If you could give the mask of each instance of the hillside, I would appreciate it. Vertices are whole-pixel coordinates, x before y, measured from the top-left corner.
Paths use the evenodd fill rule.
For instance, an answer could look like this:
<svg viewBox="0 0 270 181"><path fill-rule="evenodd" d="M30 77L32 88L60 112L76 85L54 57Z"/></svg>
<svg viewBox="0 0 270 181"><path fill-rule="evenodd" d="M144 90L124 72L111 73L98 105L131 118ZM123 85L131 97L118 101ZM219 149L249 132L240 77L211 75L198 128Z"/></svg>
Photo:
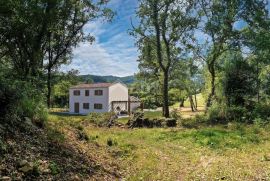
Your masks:
<svg viewBox="0 0 270 181"><path fill-rule="evenodd" d="M131 76L120 77L116 76L108 75L110 76L104 76L94 75L88 74L90 75L82 75L78 76L82 79L82 81L86 82L89 81L91 82L92 80L94 83L103 82L111 82L120 81L126 84L132 84L134 82L135 78L133 75Z"/></svg>

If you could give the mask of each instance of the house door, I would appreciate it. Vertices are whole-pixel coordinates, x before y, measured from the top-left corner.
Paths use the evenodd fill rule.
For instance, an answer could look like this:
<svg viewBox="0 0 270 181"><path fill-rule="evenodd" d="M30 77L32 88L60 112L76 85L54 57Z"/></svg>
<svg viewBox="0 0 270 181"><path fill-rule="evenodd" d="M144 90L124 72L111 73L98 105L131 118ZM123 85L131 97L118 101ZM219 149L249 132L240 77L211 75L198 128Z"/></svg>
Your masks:
<svg viewBox="0 0 270 181"><path fill-rule="evenodd" d="M79 103L74 103L74 111L75 113L79 113Z"/></svg>

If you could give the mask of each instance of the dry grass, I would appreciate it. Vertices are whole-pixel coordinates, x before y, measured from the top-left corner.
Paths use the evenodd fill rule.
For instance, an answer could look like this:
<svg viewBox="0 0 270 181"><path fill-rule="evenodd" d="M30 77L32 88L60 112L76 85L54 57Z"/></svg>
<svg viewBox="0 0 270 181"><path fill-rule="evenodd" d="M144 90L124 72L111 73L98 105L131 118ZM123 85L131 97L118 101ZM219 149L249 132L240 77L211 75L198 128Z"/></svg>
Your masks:
<svg viewBox="0 0 270 181"><path fill-rule="evenodd" d="M218 126L206 128L194 129L177 128L171 129L167 128L141 129L125 129L116 127L110 128L96 127L91 124L87 124L83 121L83 117L66 117L63 120L61 115L53 115L54 127L61 125L67 125L73 129L81 125L89 138L89 142L76 142L76 145L84 152L90 155L91 158L99 161L102 166L110 168L114 167L118 169L121 177L127 180L227 180L270 180L270 127L261 128L256 126L232 124L228 127ZM69 136L70 132L62 131ZM59 126L59 129L63 129L63 126ZM99 145L97 147L90 145Z"/></svg>

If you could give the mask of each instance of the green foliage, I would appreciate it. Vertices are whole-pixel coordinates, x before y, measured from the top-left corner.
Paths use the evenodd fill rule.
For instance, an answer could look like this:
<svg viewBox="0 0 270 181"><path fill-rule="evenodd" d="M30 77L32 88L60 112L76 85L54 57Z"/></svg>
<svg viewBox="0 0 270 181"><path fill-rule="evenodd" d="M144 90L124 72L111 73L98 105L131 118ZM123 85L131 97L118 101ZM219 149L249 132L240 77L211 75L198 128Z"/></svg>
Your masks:
<svg viewBox="0 0 270 181"><path fill-rule="evenodd" d="M3 141L1 135L0 138L0 154L3 154L7 152L7 146Z"/></svg>
<svg viewBox="0 0 270 181"><path fill-rule="evenodd" d="M227 107L225 111L226 111L226 115L225 116L228 121L246 122L248 122L249 121L247 115L248 111L245 107L235 106L230 106L232 107Z"/></svg>
<svg viewBox="0 0 270 181"><path fill-rule="evenodd" d="M96 125L97 126L101 127L103 126L107 126L109 121L111 117L115 115L115 113L111 112L107 113L92 113L88 114L86 118L85 117L85 121L87 121Z"/></svg>
<svg viewBox="0 0 270 181"><path fill-rule="evenodd" d="M270 122L270 104L268 103L259 103L257 104L256 104L254 109L252 113L252 116L255 118L260 118L266 122L268 122L266 121Z"/></svg>
<svg viewBox="0 0 270 181"><path fill-rule="evenodd" d="M176 120L180 120L181 119L181 115L179 111L177 109L173 109L171 112L171 117L175 119Z"/></svg>
<svg viewBox="0 0 270 181"><path fill-rule="evenodd" d="M60 169L58 165L56 164L58 163L56 163L52 161L51 163L50 161L49 168L50 169L52 174L55 175L57 175L60 171Z"/></svg>
<svg viewBox="0 0 270 181"><path fill-rule="evenodd" d="M65 135L59 131L60 130L53 128L49 128L51 129L47 129L47 133L48 139L49 140L53 142L59 143L63 143L65 140Z"/></svg>
<svg viewBox="0 0 270 181"><path fill-rule="evenodd" d="M204 126L208 124L209 124L209 123L206 116L204 115L196 115L195 117L191 118L181 119L181 126L185 127L186 128L198 128L202 126Z"/></svg>
<svg viewBox="0 0 270 181"><path fill-rule="evenodd" d="M78 139L81 140L89 141L90 139L86 132L83 130L78 130L77 134L78 132Z"/></svg>
<svg viewBox="0 0 270 181"><path fill-rule="evenodd" d="M224 69L223 86L224 95L226 99L227 102L226 102L228 106L246 106L247 104L247 99L256 95L256 89L255 72L254 67L248 64L248 63L242 56L240 52L230 52L232 53L228 53L225 57L227 59L225 65Z"/></svg>
<svg viewBox="0 0 270 181"><path fill-rule="evenodd" d="M245 107L237 106L233 106L229 107L225 105L223 105L215 104L211 106L207 112L207 119L210 124L225 124L232 121L241 122L250 122L248 115L248 111Z"/></svg>
<svg viewBox="0 0 270 181"><path fill-rule="evenodd" d="M212 105L208 110L207 113L207 118L210 123L214 124L223 123L227 123L226 117L225 106L221 106L217 104Z"/></svg>
<svg viewBox="0 0 270 181"><path fill-rule="evenodd" d="M35 123L39 126L42 127L47 120L48 116L47 108L45 107L43 98L36 87L33 86L29 83L22 81L12 81L8 79L0 79L0 100L1 104L0 108L1 114L1 118L6 119L11 122L14 121L23 121L25 117L29 118Z"/></svg>
<svg viewBox="0 0 270 181"><path fill-rule="evenodd" d="M38 96L34 98L28 98L27 96L23 97L20 103L21 104L17 106L21 108L17 108L18 109L22 108L21 109L21 116L30 118L32 121L38 124L39 124L39 126L43 127L44 123L47 121L48 117L48 112L47 108L44 104L43 100L40 100L40 98Z"/></svg>
<svg viewBox="0 0 270 181"><path fill-rule="evenodd" d="M109 137L107 140L107 145L111 147L112 146L117 146L118 145L117 141Z"/></svg>

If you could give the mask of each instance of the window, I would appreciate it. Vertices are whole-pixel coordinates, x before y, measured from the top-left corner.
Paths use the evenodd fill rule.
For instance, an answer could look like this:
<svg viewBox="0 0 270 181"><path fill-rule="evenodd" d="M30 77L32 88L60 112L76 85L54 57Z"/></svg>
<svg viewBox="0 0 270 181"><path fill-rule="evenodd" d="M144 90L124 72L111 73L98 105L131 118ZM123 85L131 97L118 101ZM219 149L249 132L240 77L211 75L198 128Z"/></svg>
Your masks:
<svg viewBox="0 0 270 181"><path fill-rule="evenodd" d="M83 109L89 109L89 103L83 103Z"/></svg>
<svg viewBox="0 0 270 181"><path fill-rule="evenodd" d="M80 90L74 90L73 93L74 96L79 96L80 94Z"/></svg>
<svg viewBox="0 0 270 181"><path fill-rule="evenodd" d="M103 90L95 90L95 95L99 96L103 95Z"/></svg>
<svg viewBox="0 0 270 181"><path fill-rule="evenodd" d="M85 96L89 96L89 90L85 90Z"/></svg>
<svg viewBox="0 0 270 181"><path fill-rule="evenodd" d="M94 109L102 109L102 104L94 104Z"/></svg>

